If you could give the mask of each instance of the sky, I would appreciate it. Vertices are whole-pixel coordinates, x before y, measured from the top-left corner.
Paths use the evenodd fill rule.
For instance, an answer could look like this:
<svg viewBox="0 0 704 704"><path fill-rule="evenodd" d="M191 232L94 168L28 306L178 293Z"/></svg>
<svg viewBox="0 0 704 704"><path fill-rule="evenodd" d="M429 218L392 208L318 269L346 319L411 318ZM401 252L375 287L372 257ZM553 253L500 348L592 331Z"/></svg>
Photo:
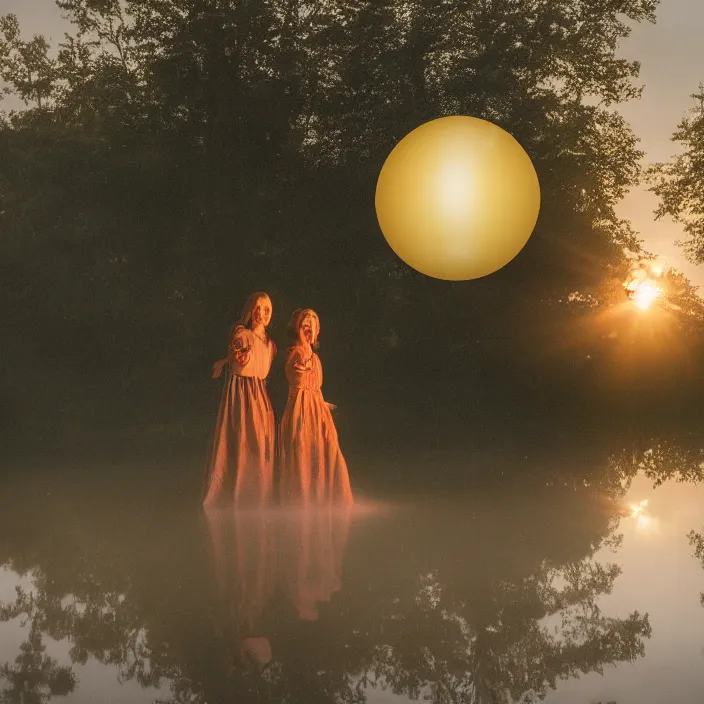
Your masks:
<svg viewBox="0 0 704 704"><path fill-rule="evenodd" d="M704 26L704 2L700 0L661 0L656 24L637 25L631 35L621 46L620 53L625 58L641 61L640 83L645 86L641 99L621 106L620 110L641 140L640 148L645 151L645 163L667 160L678 151L679 146L671 141L671 135L694 102L690 97L704 79L704 44L701 40L701 31ZM682 229L668 218L655 222L653 212L657 206L657 199L642 186L630 193L618 207L618 216L630 220L643 239L648 250L666 259L667 263L686 274L694 284L704 289L704 267L687 263L674 241L682 237ZM25 36L41 33L57 42L62 39L66 26L53 0L0 0L0 16L12 12L18 16Z"/></svg>

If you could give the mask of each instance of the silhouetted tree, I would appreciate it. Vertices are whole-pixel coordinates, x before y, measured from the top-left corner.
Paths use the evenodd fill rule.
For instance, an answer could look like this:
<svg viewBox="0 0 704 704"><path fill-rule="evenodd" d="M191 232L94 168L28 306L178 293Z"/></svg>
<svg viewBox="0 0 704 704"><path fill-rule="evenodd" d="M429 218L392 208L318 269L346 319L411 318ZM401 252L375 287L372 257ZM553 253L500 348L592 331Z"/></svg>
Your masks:
<svg viewBox="0 0 704 704"><path fill-rule="evenodd" d="M702 198L702 189L704 182L704 84L701 84L698 92L692 95L696 105L690 110L690 116L683 118L672 137L672 141L681 144L681 151L668 162L658 163L652 166L649 171L651 185L650 189L659 197L660 203L656 212L656 217L670 216L677 222L683 225L686 238L679 243L688 259L696 264L704 261L704 204Z"/></svg>
<svg viewBox="0 0 704 704"><path fill-rule="evenodd" d="M0 216L5 233L0 321L13 332L2 380L3 401L17 419L12 436L45 448L50 443L123 449L152 436L202 445L212 417L208 371L247 292L264 288L274 296L274 334L280 338L287 312L303 303L321 309L329 393L340 401L341 423L369 444L401 436L408 426L419 443L467 431L463 423L490 418L508 428L513 409L530 406L537 390L554 397L563 419L589 399L601 367L585 360L613 355L612 345L594 333L593 310L574 301L598 300L600 313L610 310L631 265L629 256L645 256L636 233L615 215L615 205L640 177L638 141L614 106L638 96L638 64L617 57L618 42L629 34L628 22L654 22L655 0L524 2L447 3L410 0L356 0L341 4L275 0L252 2L59 0L59 6L73 25L54 58L41 37L24 44L15 17L3 18L0 69L10 89L27 100L28 109L8 114L0 129ZM380 235L373 208L374 185L384 158L400 138L424 121L457 112L490 119L516 136L533 159L541 181L542 209L538 225L523 253L496 275L479 281L450 284L422 277L397 260ZM667 398L697 393L680 355L668 365ZM679 291L688 301L669 314L696 329L698 298L683 279ZM649 384L652 368L631 363L632 383ZM689 353L701 343L694 334L682 342ZM567 340L572 324L590 333ZM630 335L627 321L619 323L622 340ZM612 398L600 412L619 407Z"/></svg>

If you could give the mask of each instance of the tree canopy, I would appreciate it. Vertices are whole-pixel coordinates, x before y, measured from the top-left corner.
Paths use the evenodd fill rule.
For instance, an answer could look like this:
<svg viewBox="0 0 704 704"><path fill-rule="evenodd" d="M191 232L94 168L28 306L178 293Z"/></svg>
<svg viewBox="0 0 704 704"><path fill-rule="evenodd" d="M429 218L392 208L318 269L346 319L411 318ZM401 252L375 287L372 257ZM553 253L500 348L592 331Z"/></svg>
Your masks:
<svg viewBox="0 0 704 704"><path fill-rule="evenodd" d="M672 137L672 141L680 143L681 151L671 161L654 164L649 170L650 189L659 197L660 201L656 214L658 218L669 216L682 225L686 238L679 243L688 259L697 264L704 262L704 201L702 195L704 184L704 84L700 84L698 92L691 96L695 103L689 114L682 119Z"/></svg>
<svg viewBox="0 0 704 704"><path fill-rule="evenodd" d="M58 0L73 30L54 48L41 37L23 40L16 18L7 15L0 26L0 70L6 89L24 101L27 109L7 113L0 129L0 216L4 235L2 323L13 332L2 387L14 435L42 410L42 426L28 427L24 437L82 443L88 426L125 427L125 417L134 419L128 434L145 427L203 435L213 397L206 379L211 360L220 357L224 336L249 290L267 289L274 299L274 336L279 338L289 309L309 304L321 314L328 392L349 409L349 422L373 436L375 408L415 414L430 393L481 415L500 385L531 400L536 389L587 399L604 368L625 364L593 316L606 316L623 297L622 285L635 259L647 256L630 224L616 217L615 205L640 178L640 152L635 135L615 107L639 95L638 63L619 58L618 47L633 22L654 22L656 0L489 0L478 2L395 0L217 2L208 0ZM431 118L460 113L489 119L513 134L531 156L541 181L542 205L538 225L525 250L503 270L483 280L450 284L422 277L395 258L380 234L373 207L376 178L386 155L407 132ZM696 359L701 306L695 291L680 277L677 291L686 303L668 313L688 330L687 355ZM692 366L670 363L668 385L692 394ZM631 364L636 384L650 385L655 362ZM185 396L199 413L177 416ZM628 338L627 323L618 323L619 340Z"/></svg>

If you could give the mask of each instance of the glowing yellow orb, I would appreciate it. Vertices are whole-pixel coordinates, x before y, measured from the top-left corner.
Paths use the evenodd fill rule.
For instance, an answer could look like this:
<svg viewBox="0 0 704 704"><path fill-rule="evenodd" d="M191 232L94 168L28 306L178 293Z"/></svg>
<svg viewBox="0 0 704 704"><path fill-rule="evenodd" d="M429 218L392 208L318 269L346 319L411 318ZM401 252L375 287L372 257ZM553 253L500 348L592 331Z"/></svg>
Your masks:
<svg viewBox="0 0 704 704"><path fill-rule="evenodd" d="M378 221L383 234L393 251L409 266L430 277L454 281L480 278L496 272L512 260L523 249L535 227L540 207L540 188L537 175L529 156L510 134L488 121L466 116L453 116L433 120L415 129L399 142L386 159L378 179L375 202Z"/></svg>

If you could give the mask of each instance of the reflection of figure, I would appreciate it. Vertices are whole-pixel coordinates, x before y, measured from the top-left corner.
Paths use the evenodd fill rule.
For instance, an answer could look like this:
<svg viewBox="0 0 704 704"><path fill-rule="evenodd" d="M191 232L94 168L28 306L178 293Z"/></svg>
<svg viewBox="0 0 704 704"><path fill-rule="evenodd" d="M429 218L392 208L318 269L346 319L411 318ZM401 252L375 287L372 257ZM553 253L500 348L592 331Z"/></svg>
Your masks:
<svg viewBox="0 0 704 704"><path fill-rule="evenodd" d="M240 321L231 329L227 358L216 362L213 375L217 379L225 364L229 364L230 374L224 387L213 440L204 489L204 505L209 506L226 501L238 504L262 505L270 499L273 485L273 468L275 439L275 426L274 415L265 382L277 349L265 331L271 319L272 306L269 297L263 293L255 293L247 300Z"/></svg>
<svg viewBox="0 0 704 704"><path fill-rule="evenodd" d="M286 374L289 384L288 402L281 422L279 443L280 455L280 489L282 501L291 503L328 502L352 503L353 499L347 466L339 446L338 436L331 413L332 404L325 403L321 389L323 380L322 366L316 351L320 325L318 315L310 309L300 309L294 312L289 322L288 334L295 342L289 350L286 365Z"/></svg>
<svg viewBox="0 0 704 704"><path fill-rule="evenodd" d="M279 540L279 562L281 570L281 582L284 593L296 610L300 619L313 622L318 619L317 603L330 601L332 595L341 589L342 565L350 527L351 511L348 507L336 511L328 509L317 511L304 510L288 517L282 522L282 530Z"/></svg>
<svg viewBox="0 0 704 704"><path fill-rule="evenodd" d="M206 510L206 516L212 544L215 572L220 606L218 625L230 646L235 644L242 662L259 674L273 658L268 638L264 635L265 627L264 620L265 610L274 593L276 572L275 537L271 519L264 514L243 514L234 511Z"/></svg>

